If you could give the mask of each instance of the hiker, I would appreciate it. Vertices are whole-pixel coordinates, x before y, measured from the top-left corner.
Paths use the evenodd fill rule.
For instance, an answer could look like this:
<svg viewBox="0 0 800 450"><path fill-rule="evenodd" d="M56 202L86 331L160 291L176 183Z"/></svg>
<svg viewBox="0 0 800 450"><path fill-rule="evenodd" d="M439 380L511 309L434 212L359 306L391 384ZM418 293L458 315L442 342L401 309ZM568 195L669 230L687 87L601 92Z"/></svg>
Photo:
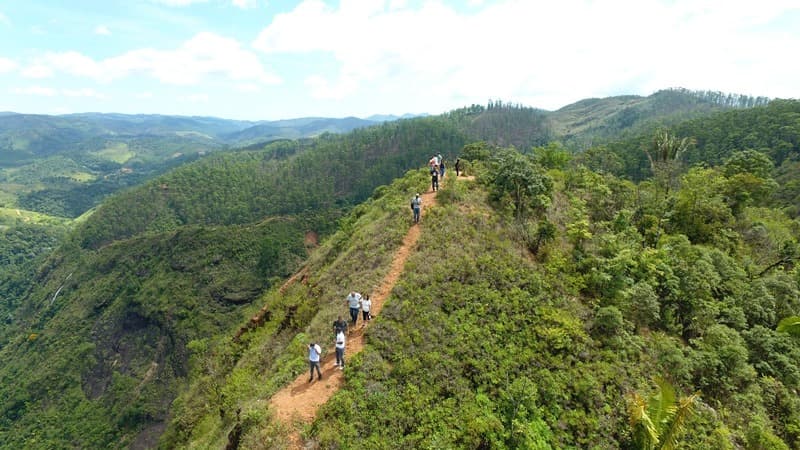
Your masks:
<svg viewBox="0 0 800 450"><path fill-rule="evenodd" d="M432 173L438 170L438 161L435 155L429 161L430 172Z"/></svg>
<svg viewBox="0 0 800 450"><path fill-rule="evenodd" d="M440 170L440 179L442 179L443 180L445 176L445 163L443 159L440 162L439 166Z"/></svg>
<svg viewBox="0 0 800 450"><path fill-rule="evenodd" d="M415 197L411 201L411 208L413 212L413 220L415 224L419 223L420 218L421 204L421 199L418 192Z"/></svg>
<svg viewBox="0 0 800 450"><path fill-rule="evenodd" d="M308 347L309 349L309 353L308 357L310 365L310 375L309 382L313 382L314 371L315 367L318 375L318 380L322 379L320 368L320 364L321 348L318 344L310 343Z"/></svg>
<svg viewBox="0 0 800 450"><path fill-rule="evenodd" d="M361 296L358 292L351 291L346 300L348 304L349 308L350 316L354 328L357 322L359 309L360 309Z"/></svg>
<svg viewBox="0 0 800 450"><path fill-rule="evenodd" d="M459 175L460 167L460 158L457 158L456 162L455 163L455 167L457 178L460 174Z"/></svg>
<svg viewBox="0 0 800 450"><path fill-rule="evenodd" d="M439 186L439 172L434 170L431 175L432 189L434 192L438 190Z"/></svg>
<svg viewBox="0 0 800 450"><path fill-rule="evenodd" d="M338 332L336 336L335 343L335 347L336 361L335 366L336 366L343 370L345 365L344 358L345 343L346 339L343 332Z"/></svg>
<svg viewBox="0 0 800 450"><path fill-rule="evenodd" d="M437 166L441 165L443 161L443 158L441 153L438 153L436 156Z"/></svg>
<svg viewBox="0 0 800 450"><path fill-rule="evenodd" d="M348 325L346 321L342 319L341 314L333 323L334 336L335 336L340 332L346 332L347 330Z"/></svg>
<svg viewBox="0 0 800 450"><path fill-rule="evenodd" d="M370 312L371 308L371 301L369 295L365 295L361 302L362 316L363 325L361 326L366 326L366 323L371 320L371 316Z"/></svg>

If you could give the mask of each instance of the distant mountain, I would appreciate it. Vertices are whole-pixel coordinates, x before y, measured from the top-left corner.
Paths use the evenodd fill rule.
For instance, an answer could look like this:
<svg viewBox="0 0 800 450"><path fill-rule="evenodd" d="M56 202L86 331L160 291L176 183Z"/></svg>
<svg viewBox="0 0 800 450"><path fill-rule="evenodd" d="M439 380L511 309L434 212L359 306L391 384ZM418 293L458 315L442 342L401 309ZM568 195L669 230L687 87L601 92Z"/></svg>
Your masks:
<svg viewBox="0 0 800 450"><path fill-rule="evenodd" d="M554 134L564 141L580 148L586 148L598 141L602 142L618 136L622 133L635 133L649 126L674 124L680 121L734 108L747 108L768 103L769 99L762 97L753 97L708 91L693 91L682 89L666 89L645 97L632 95L587 99L562 107L548 115Z"/></svg>
<svg viewBox="0 0 800 450"><path fill-rule="evenodd" d="M221 136L226 142L234 143L238 146L248 145L257 142L263 142L281 139L294 139L312 137L325 133L345 133L355 129L374 125L377 122L351 117L341 119L329 118L304 118L263 122L238 131Z"/></svg>
<svg viewBox="0 0 800 450"><path fill-rule="evenodd" d="M394 115L384 115L378 114L367 117L366 120L377 122L382 122L398 120L403 119L407 119L419 117L426 117L430 115L426 113L420 114L413 114L407 113L400 116Z"/></svg>
<svg viewBox="0 0 800 450"><path fill-rule="evenodd" d="M176 166L211 153L232 148L262 145L274 140L308 138L327 133L341 133L376 124L372 121L350 117L340 119L315 117L273 121L245 121L195 116L139 115L88 113L54 116L30 114L0 113L0 207L6 206L69 218L77 217L95 205L108 194L136 184Z"/></svg>

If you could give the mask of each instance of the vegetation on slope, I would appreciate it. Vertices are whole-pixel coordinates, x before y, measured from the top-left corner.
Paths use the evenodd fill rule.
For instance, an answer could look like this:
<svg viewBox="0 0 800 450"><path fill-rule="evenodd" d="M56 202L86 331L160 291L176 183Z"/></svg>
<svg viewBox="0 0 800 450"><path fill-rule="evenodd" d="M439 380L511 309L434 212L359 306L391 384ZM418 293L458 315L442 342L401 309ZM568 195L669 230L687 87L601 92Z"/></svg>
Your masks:
<svg viewBox="0 0 800 450"><path fill-rule="evenodd" d="M190 343L193 384L175 401L173 412L174 416L161 442L161 447L220 448L226 446L228 430L240 419L243 429L241 448L275 448L286 444L286 438L278 426L270 423L270 416L264 400L307 368L304 350L309 341L325 343L330 341L330 325L342 311L344 298L351 289L358 289L365 293L375 288L386 274L394 255L411 223L408 202L414 192L423 191L428 184L428 176L423 171L413 171L390 186L379 188L371 199L360 205L342 222L340 229L315 251L305 266L306 277L283 290L274 289L259 300L267 312L263 324L234 341L229 335L207 337Z"/></svg>
<svg viewBox="0 0 800 450"><path fill-rule="evenodd" d="M443 189L445 217L431 216L435 236L424 237L419 258L396 297L429 300L383 316L396 319L373 328L409 346L378 349L380 389L403 402L461 401L465 412L492 411L487 423L457 430L434 429L445 410L381 425L403 425L421 444L432 435L441 443L491 442L499 447L538 442L560 447L601 442L611 445L632 445L625 418L627 391L646 391L652 375L664 375L682 392L702 391L702 402L686 441L697 445L796 442L796 406L790 394L797 384L795 342L772 331L782 316L797 314L797 224L767 203L776 173L763 170L760 158L731 153L718 168L696 167L634 184L611 176L627 154L594 149L573 159L558 143L532 149L530 158L477 143L464 154L503 155L485 171L486 189ZM340 308L340 298L356 283L366 292L380 279L407 219L406 196L428 183L421 172L391 188L372 191L438 151L454 156L471 137L521 146L544 145L548 126L540 111L504 106L483 114L409 120L316 140L274 143L263 150L214 156L171 172L104 205L37 271L30 286L13 285L15 316L2 330L0 445L41 447L135 447L154 443L174 407L164 445L223 445L241 407L245 443L282 442L286 432L273 425L262 400L305 367L302 348L307 338L322 339ZM340 215L371 195L377 208L359 206L310 263L309 279L281 294L262 294L297 267L306 255L305 231L329 235ZM441 349L445 338L494 343L487 329L509 341L510 350L481 361L494 378L482 379L457 350ZM491 314L497 309L469 309L477 297L511 302L508 314L537 319L502 330L471 316L471 312ZM441 357L454 362L452 375L414 397L406 387L420 379L402 371L403 364L438 376L443 370L432 361ZM448 297L453 280L442 279L454 263L429 248L466 256L470 264L454 268L478 280L478 286L456 279L469 303ZM264 303L270 308L263 328L244 335L242 346L221 344ZM334 423L343 412L336 409L310 429L310 438L335 445ZM521 385L501 384L493 366L536 373ZM406 330L405 314L441 327L438 335ZM525 416L505 416L505 396L532 399L532 403L510 403ZM460 235L487 242L485 251L463 243ZM393 410L369 409L370 416L393 418ZM353 384L349 399L372 393ZM187 383L192 385L171 408L169 403ZM452 397L466 385L473 397ZM579 168L579 162L603 171L602 175ZM473 419L455 412L449 422ZM370 436L368 441L384 446L382 438ZM465 329L449 320L460 315ZM530 358L509 362L510 355Z"/></svg>
<svg viewBox="0 0 800 450"><path fill-rule="evenodd" d="M722 167L684 169L669 192L657 179L636 184L572 164L544 172L531 160L516 165L532 169L509 173L508 159L525 158L497 150L480 172L483 183L452 182L439 194L439 207L427 214L418 248L379 317L368 330L368 347L347 366L345 386L325 407L305 436L323 448L563 448L567 447L634 448L641 442L629 424L632 400L651 391L652 379L663 378L698 403L693 414L684 416L679 448L785 448L799 446L800 402L793 393L800 385L800 348L794 338L774 331L779 320L800 310L800 277L795 266L800 225L779 211L752 202L736 213L723 195L739 174ZM242 343L202 348L194 365L207 377L176 405L174 422L162 445L221 446L237 422L242 429L242 446L271 449L285 444L285 430L271 421L264 398L305 369L303 346L309 340L323 340L334 316L344 310L341 298L352 288L368 291L376 274L370 250L394 241L371 231L383 226L380 203L360 206L356 226L332 239L332 247L348 242L333 256L328 249L315 257L307 280L285 296L272 292L267 303L277 317ZM200 405L213 404L214 392L223 392L224 414L209 406L201 417L196 414ZM293 330L279 327L290 302L296 302ZM232 412L241 408L239 422Z"/></svg>
<svg viewBox="0 0 800 450"><path fill-rule="evenodd" d="M22 373L33 374L18 383L4 383L2 388L0 443L41 442L42 447L95 447L142 446L161 433L170 403L186 380L189 342L235 328L261 305L250 305L277 280L288 276L306 256L306 237L330 235L344 211L373 192L376 186L428 157L434 142L443 151L461 146L460 135L432 120L389 124L346 137L329 136L318 141L276 143L259 152L238 153L201 160L112 199L77 228L37 272L23 300L14 300L17 308L12 322L3 327L0 359L10 362L0 369L0 378L10 380ZM52 394L58 390L70 393L54 401ZM96 433L79 433L82 427L92 428ZM58 424L70 424L65 432L59 432ZM97 414L84 414L88 408Z"/></svg>

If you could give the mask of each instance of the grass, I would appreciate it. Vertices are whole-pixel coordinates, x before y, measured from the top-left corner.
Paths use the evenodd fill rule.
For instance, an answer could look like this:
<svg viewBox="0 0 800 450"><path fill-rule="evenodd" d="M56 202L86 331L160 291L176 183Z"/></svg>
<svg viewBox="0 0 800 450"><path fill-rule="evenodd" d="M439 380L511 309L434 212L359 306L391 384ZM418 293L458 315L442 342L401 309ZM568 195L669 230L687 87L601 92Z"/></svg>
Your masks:
<svg viewBox="0 0 800 450"><path fill-rule="evenodd" d="M121 142L113 142L108 147L96 152L92 152L92 154L107 160L115 162L119 164L123 164L137 155L135 152L130 150L127 143Z"/></svg>
<svg viewBox="0 0 800 450"><path fill-rule="evenodd" d="M69 219L52 216L36 212L13 208L0 207L0 225L9 227L21 222L28 224L51 225L67 225L73 222Z"/></svg>

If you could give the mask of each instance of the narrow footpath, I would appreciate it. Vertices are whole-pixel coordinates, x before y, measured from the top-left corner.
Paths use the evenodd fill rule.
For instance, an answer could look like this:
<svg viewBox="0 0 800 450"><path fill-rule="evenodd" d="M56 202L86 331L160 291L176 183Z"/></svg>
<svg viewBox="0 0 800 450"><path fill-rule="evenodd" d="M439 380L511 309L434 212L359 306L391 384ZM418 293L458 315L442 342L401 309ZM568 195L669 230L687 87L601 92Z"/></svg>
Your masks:
<svg viewBox="0 0 800 450"><path fill-rule="evenodd" d="M298 422L309 423L313 421L320 406L326 403L330 398L344 383L343 371L335 367L335 353L332 347L325 352L326 356L321 360L322 380L308 383L308 371L304 371L293 382L274 394L269 403L271 409L275 411L279 420L286 425L295 429L290 436L291 443L290 448L304 449L299 433L294 425ZM400 247L394 257L389 271L379 286L371 296L373 314L379 316L384 303L402 273L407 259L415 247L420 235L420 225L411 225ZM365 342L364 329L359 325L357 329L351 331L347 338L345 355L348 360L363 350ZM423 201L422 218L428 209L436 205L436 192L429 191L420 195Z"/></svg>

